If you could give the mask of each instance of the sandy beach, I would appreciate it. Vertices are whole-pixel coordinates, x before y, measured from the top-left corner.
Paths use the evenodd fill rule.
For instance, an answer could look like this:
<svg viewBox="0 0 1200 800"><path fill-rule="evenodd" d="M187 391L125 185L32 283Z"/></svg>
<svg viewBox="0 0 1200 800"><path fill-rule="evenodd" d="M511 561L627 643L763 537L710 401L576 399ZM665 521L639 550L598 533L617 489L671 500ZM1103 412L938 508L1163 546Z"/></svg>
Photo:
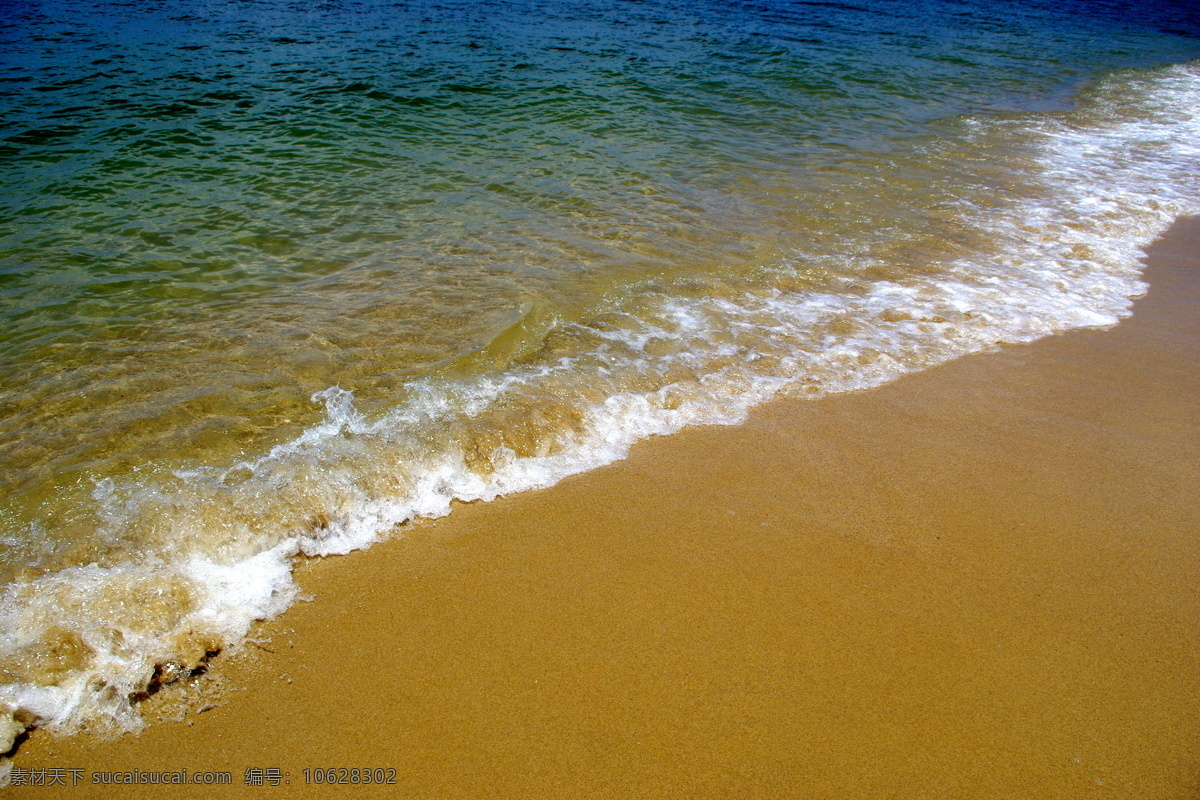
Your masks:
<svg viewBox="0 0 1200 800"><path fill-rule="evenodd" d="M19 747L17 769L78 769L79 784L56 794L94 797L317 796L432 798L1186 798L1200 796L1200 291L1200 217L1180 222L1150 249L1145 276L1151 287L1129 318L1111 329L1080 331L969 357L864 392L770 403L740 426L696 429L639 444L627 460L543 490L457 508L449 518L412 525L370 551L302 565L298 580L312 598L261 629L258 643L219 656L191 687L170 686L142 705L154 722L138 736L56 738L37 730ZM229 771L234 783L223 787L93 786L93 773L133 770ZM394 769L395 786L316 785L312 769ZM281 785L247 786L247 769L278 769ZM12 787L10 797L51 796L50 787Z"/></svg>

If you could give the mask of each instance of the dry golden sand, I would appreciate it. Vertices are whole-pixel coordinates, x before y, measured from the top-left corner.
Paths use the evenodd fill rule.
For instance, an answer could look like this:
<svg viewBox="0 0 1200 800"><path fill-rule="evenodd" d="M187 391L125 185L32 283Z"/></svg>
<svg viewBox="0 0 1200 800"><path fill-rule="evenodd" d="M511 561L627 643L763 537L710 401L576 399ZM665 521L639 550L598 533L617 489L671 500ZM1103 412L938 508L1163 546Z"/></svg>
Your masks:
<svg viewBox="0 0 1200 800"><path fill-rule="evenodd" d="M873 390L812 401L781 401L760 409L741 427L698 429L638 446L627 460L549 489L459 509L364 553L303 566L300 581L315 597L264 628L272 640L246 655L218 658L212 673L227 686L213 709L109 743L84 736L64 741L36 732L18 752L17 766L123 770L230 770L234 787L74 789L80 796L338 796L331 787L305 786L302 769L324 767L391 767L397 772L388 796L404 798L1200 798L1200 218L1179 224L1151 250L1147 274L1152 287L1131 318L1110 330L1078 332L962 359ZM288 788L243 786L246 767L278 767L290 776ZM382 796L379 788L345 786L346 797ZM162 711L179 691L171 688L146 705ZM55 790L13 788L12 796L47 796Z"/></svg>

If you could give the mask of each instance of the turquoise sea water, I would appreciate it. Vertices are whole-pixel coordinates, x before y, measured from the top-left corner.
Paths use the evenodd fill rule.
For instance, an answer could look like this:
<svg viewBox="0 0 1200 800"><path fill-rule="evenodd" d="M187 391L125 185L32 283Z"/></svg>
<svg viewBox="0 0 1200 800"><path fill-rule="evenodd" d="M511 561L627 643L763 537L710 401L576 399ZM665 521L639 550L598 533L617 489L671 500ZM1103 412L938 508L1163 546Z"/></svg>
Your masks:
<svg viewBox="0 0 1200 800"><path fill-rule="evenodd" d="M0 699L23 724L139 726L131 696L243 637L254 620L280 613L295 599L289 559L361 548L414 517L447 514L451 499L492 499L619 459L633 441L696 424L738 422L752 405L782 393L802 396L865 387L966 353L1120 319L1140 290L1138 249L1180 214L1200 210L1200 15L1189 2L643 2L521 3L357 2L0 2L0 578Z"/></svg>

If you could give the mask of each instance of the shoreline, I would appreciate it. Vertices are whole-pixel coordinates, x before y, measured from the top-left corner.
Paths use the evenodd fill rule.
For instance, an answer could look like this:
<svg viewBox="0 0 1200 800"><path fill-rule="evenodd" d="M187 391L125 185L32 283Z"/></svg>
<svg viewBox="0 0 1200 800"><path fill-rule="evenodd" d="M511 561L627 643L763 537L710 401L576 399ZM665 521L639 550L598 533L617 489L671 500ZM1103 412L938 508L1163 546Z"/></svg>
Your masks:
<svg viewBox="0 0 1200 800"><path fill-rule="evenodd" d="M449 518L419 523L367 551L299 566L296 578L314 601L293 607L236 655L219 657L194 688L185 723L157 722L138 736L56 738L36 730L16 753L15 767L232 772L233 785L213 793L281 791L244 785L246 768L278 768L291 776L289 790L330 797L331 786L304 785L304 768L395 768L393 793L407 797L876 797L1189 797L1200 788L1200 520L1200 216L1182 220L1146 251L1149 293L1135 303L1132 317L1107 330L1079 330L956 360L870 390L762 405L742 426L698 428L637 444L627 459L538 491L457 507ZM150 716L172 717L189 692L170 686L143 704ZM109 786L104 796L145 796L145 787ZM347 784L348 797L378 790Z"/></svg>

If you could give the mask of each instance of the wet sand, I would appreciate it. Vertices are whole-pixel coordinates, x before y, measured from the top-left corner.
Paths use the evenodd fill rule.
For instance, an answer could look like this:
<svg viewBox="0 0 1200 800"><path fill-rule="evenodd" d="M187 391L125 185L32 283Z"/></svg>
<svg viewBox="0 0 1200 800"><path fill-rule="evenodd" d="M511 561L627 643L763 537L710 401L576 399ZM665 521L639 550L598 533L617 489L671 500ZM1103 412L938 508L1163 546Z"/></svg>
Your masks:
<svg viewBox="0 0 1200 800"><path fill-rule="evenodd" d="M207 709L112 742L85 735L62 741L37 731L20 747L16 766L80 768L85 781L61 796L381 796L379 787L305 785L304 768L394 768L387 796L407 798L1194 798L1200 796L1200 217L1178 224L1150 250L1146 276L1152 287L1130 318L1112 329L1078 332L965 358L866 392L770 404L740 427L698 429L639 445L628 460L538 492L458 508L448 519L419 524L366 553L303 565L300 583L315 597L262 629L262 643L219 658L192 690ZM230 770L232 787L93 787L94 770ZM246 768L279 768L289 786L244 786ZM169 716L182 691L172 686L145 703L148 713ZM13 797L50 796L51 788L13 788Z"/></svg>

